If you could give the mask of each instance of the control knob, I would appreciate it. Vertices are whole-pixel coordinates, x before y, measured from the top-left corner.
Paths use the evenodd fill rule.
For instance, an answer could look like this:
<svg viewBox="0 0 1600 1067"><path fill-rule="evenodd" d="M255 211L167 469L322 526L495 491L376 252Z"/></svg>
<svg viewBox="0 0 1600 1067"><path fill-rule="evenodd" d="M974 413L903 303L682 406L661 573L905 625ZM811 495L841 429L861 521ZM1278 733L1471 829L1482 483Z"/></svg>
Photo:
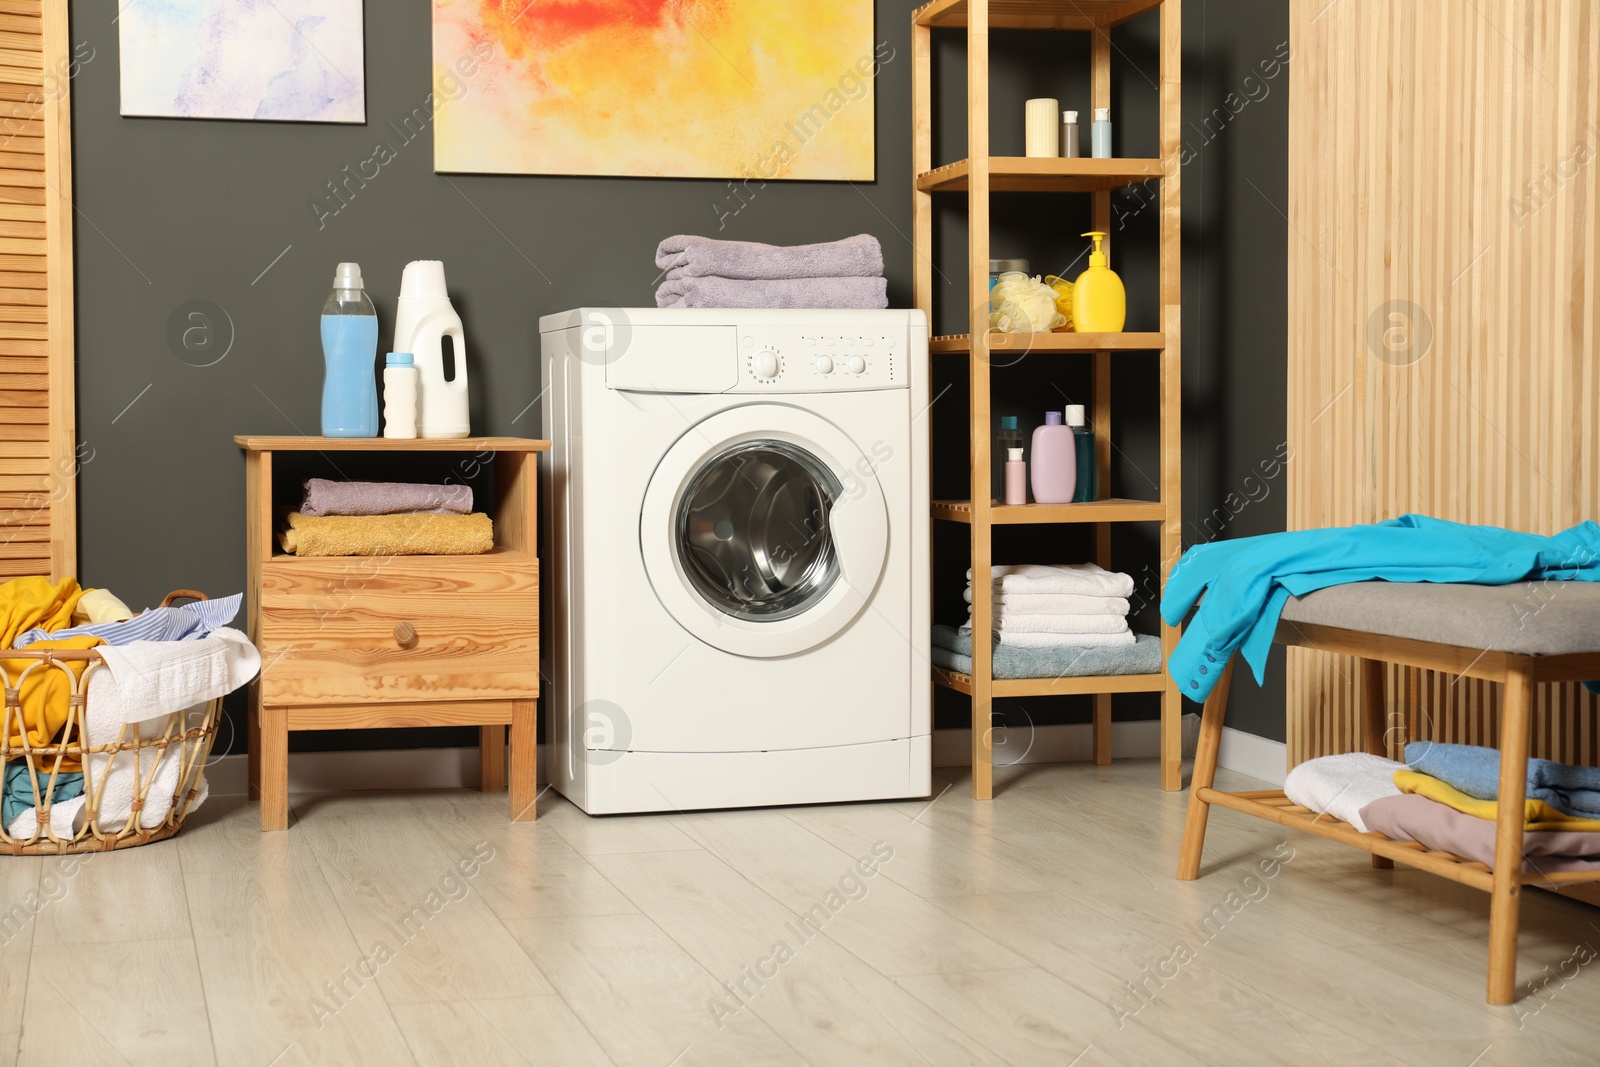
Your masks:
<svg viewBox="0 0 1600 1067"><path fill-rule="evenodd" d="M848 369L850 373L858 375L864 374L867 368L867 363L865 357L858 355L849 356L848 363Z"/></svg>
<svg viewBox="0 0 1600 1067"><path fill-rule="evenodd" d="M754 356L752 369L757 378L765 380L775 379L780 375L781 367L777 354L770 350L763 350Z"/></svg>
<svg viewBox="0 0 1600 1067"><path fill-rule="evenodd" d="M818 373L825 374L831 374L834 369L834 361L827 355L819 355L815 362L815 368Z"/></svg>

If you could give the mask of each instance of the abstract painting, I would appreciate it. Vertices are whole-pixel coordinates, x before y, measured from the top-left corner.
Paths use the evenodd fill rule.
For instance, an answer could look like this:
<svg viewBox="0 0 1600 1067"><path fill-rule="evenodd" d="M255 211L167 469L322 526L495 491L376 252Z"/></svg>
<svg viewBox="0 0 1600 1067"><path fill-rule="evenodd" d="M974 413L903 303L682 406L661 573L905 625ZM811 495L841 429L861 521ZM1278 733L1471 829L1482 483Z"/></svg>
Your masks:
<svg viewBox="0 0 1600 1067"><path fill-rule="evenodd" d="M874 177L874 75L896 55L888 44L873 44L873 0L433 0L435 170L442 172L699 177L755 180L797 179L870 180Z"/></svg>
<svg viewBox="0 0 1600 1067"><path fill-rule="evenodd" d="M121 115L133 116L347 123L365 122L363 0L138 0L121 5L119 24L121 67Z"/></svg>

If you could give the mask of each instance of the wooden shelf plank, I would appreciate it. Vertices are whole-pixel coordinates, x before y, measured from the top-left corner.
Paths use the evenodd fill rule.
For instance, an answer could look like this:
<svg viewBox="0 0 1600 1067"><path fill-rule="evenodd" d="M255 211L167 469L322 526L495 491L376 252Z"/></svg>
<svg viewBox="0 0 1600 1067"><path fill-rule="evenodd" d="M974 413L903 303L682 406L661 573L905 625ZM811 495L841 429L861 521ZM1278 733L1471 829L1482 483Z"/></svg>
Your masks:
<svg viewBox="0 0 1600 1067"><path fill-rule="evenodd" d="M1160 692L1166 684L1166 677L1163 673L1152 674L1049 677L1026 679L997 679L992 682L992 696L1007 697L1119 693ZM972 690L972 676L943 668L933 667L933 682L969 695Z"/></svg>
<svg viewBox="0 0 1600 1067"><path fill-rule="evenodd" d="M1094 192L1126 187L1161 178L1165 172L1164 160L1152 158L1125 159L1025 157L992 157L988 160L991 192ZM923 192L965 192L968 188L972 160L962 159L917 175L915 188Z"/></svg>
<svg viewBox="0 0 1600 1067"><path fill-rule="evenodd" d="M1035 352L1158 351L1165 347L1165 335L1160 332L1088 333L1065 332L1013 334L995 332L987 336L990 352L1017 355ZM935 336L929 343L930 354L968 354L971 349L971 336L967 334Z"/></svg>
<svg viewBox="0 0 1600 1067"><path fill-rule="evenodd" d="M1164 521L1167 516L1163 502L1115 498L1089 502L1060 504L991 505L990 524L1088 523ZM972 520L971 502L964 500L937 500L932 503L932 518L969 524Z"/></svg>
<svg viewBox="0 0 1600 1067"><path fill-rule="evenodd" d="M1159 6L1161 0L988 0L988 21L991 28L1007 28L1089 30L1099 27L1112 27ZM968 16L967 0L934 0L917 9L913 15L914 25L932 27L965 27Z"/></svg>
<svg viewBox="0 0 1600 1067"><path fill-rule="evenodd" d="M235 444L250 451L370 451L451 452L535 452L549 450L550 442L546 440L504 437L476 437L440 439L334 438L311 436L271 436L239 435L234 437Z"/></svg>

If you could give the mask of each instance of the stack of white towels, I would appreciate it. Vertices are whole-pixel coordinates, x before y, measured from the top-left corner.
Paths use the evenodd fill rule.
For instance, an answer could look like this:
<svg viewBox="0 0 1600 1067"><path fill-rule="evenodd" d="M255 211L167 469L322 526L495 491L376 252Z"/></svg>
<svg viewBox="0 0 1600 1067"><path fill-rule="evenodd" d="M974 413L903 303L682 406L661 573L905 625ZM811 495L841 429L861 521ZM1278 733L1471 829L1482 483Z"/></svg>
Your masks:
<svg viewBox="0 0 1600 1067"><path fill-rule="evenodd" d="M1027 648L1132 646L1136 640L1127 620L1134 583L1131 575L1108 571L1092 563L1062 565L1029 564L992 566L992 630L999 644ZM972 572L969 568L965 598L970 606L973 601ZM973 625L970 614L960 633L970 636Z"/></svg>

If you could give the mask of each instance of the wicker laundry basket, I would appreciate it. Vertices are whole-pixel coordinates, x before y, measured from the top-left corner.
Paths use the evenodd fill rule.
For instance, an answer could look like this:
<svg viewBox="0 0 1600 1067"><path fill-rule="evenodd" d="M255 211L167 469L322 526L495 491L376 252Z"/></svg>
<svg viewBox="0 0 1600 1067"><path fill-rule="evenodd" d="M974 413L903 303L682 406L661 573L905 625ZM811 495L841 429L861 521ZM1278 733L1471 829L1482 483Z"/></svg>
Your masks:
<svg viewBox="0 0 1600 1067"><path fill-rule="evenodd" d="M106 744L89 744L86 717L89 687L104 665L97 650L0 650L0 669L4 674L4 708L0 720L0 768L20 760L32 771L36 826L30 838L15 838L0 819L0 855L48 855L107 851L160 841L177 833L198 794L201 777L218 729L221 698L202 707L120 727L118 738ZM29 746L19 693L36 672L60 672L70 695L68 720L51 745ZM87 772L99 765L100 773L85 773L84 804L69 836L58 836L49 815L57 792L57 776L74 763ZM100 811L114 769L132 778L132 804L129 812ZM158 768L166 769L170 760L177 759L176 784L170 797L154 790ZM154 799L162 806L170 799L170 810L152 826L143 826L145 811ZM207 599L193 590L175 590L162 601L163 608L180 599ZM85 663L80 677L67 664ZM21 738L20 746L11 744L13 736Z"/></svg>

